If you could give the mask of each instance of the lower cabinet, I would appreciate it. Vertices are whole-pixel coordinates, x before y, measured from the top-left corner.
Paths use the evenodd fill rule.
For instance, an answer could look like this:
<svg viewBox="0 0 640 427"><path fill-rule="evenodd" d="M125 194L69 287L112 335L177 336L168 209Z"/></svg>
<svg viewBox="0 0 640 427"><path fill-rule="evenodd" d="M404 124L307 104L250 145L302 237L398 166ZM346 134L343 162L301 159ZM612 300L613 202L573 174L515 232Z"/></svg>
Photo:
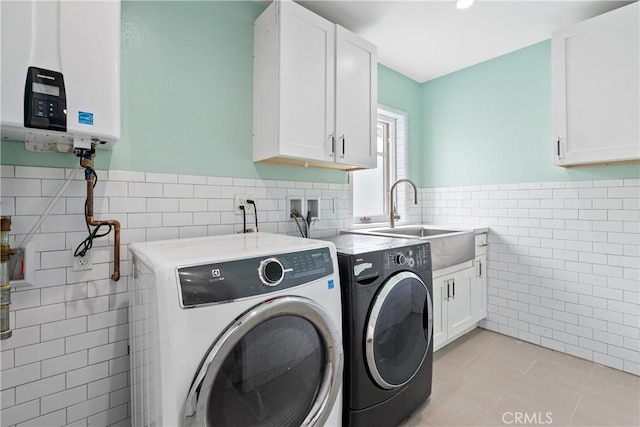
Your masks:
<svg viewBox="0 0 640 427"><path fill-rule="evenodd" d="M469 262L434 272L433 277L434 321L433 330L434 350L437 350L476 327L478 321L486 316L486 255L482 255Z"/></svg>
<svg viewBox="0 0 640 427"><path fill-rule="evenodd" d="M475 323L472 316L472 287L475 274L473 266L461 265L466 267L457 271L451 271L456 267L434 272L433 286L434 290L434 350L446 344L456 337L463 334L467 329ZM441 272L446 273L436 277Z"/></svg>
<svg viewBox="0 0 640 427"><path fill-rule="evenodd" d="M475 257L475 266L474 264L475 274L474 281L471 294L472 316L476 322L487 317L487 275L486 271L487 257L485 255Z"/></svg>

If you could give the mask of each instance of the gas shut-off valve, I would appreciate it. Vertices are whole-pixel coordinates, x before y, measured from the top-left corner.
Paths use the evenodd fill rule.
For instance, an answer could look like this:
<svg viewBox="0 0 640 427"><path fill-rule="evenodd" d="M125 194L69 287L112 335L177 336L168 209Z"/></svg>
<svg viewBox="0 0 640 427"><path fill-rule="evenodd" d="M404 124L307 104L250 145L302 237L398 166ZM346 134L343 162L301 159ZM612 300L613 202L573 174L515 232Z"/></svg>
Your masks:
<svg viewBox="0 0 640 427"><path fill-rule="evenodd" d="M0 339L2 340L12 337L12 332L10 325L9 313L11 300L11 291L9 267L10 256L15 254L15 250L10 248L9 239L9 234L11 226L11 218L7 216L1 216L0 246L0 332Z"/></svg>

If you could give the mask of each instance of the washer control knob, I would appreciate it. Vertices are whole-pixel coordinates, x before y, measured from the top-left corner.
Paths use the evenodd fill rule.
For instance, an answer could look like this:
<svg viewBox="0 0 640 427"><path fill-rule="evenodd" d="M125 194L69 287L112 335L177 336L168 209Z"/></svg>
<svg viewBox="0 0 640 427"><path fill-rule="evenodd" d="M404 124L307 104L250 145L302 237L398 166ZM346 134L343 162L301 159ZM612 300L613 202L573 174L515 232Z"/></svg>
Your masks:
<svg viewBox="0 0 640 427"><path fill-rule="evenodd" d="M401 253L399 253L395 255L395 260L396 264L403 265L405 262L405 255Z"/></svg>
<svg viewBox="0 0 640 427"><path fill-rule="evenodd" d="M261 281L264 285L272 287L277 285L281 283L284 278L284 268L278 259L274 258L268 258L260 262L258 269L258 274Z"/></svg>

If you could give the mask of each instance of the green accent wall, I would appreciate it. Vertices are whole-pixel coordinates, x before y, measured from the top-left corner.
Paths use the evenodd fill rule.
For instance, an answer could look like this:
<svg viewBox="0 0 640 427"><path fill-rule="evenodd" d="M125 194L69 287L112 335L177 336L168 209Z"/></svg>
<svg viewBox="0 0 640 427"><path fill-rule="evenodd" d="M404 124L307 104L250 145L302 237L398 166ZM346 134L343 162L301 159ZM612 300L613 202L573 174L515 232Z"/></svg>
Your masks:
<svg viewBox="0 0 640 427"><path fill-rule="evenodd" d="M96 168L166 173L343 183L347 181L347 174L341 171L252 163L252 82L253 22L266 6L252 1L122 1L121 69L122 137L112 150L100 150L96 160ZM422 187L552 181L565 181L640 177L639 164L567 168L555 167L552 161L550 41L546 41L422 84L382 65L378 65L378 103L406 112L408 116L409 177ZM1 142L1 164L40 166L71 167L76 160L70 155L25 152L22 143Z"/></svg>
<svg viewBox="0 0 640 427"><path fill-rule="evenodd" d="M408 175L418 186L422 186L422 175L423 143L422 139L423 128L421 84L379 63L378 68L378 100L380 104L407 113L408 137L407 144L408 154L407 158L408 166Z"/></svg>
<svg viewBox="0 0 640 427"><path fill-rule="evenodd" d="M96 168L147 172L342 183L348 181L346 172L320 169L252 163L253 22L266 6L250 1L123 1L121 19L121 139L112 150L99 150L96 159ZM415 136L415 160L419 160L421 107L420 87L417 83L380 65L379 70L379 102L409 112L412 119L410 132ZM34 153L25 151L22 142L1 142L1 164L60 167L71 167L76 160L69 154Z"/></svg>
<svg viewBox="0 0 640 427"><path fill-rule="evenodd" d="M560 181L573 181L640 177L640 165L634 164L562 168L553 165L551 83L551 44L549 40L424 83L422 88L424 137L422 185L427 187Z"/></svg>

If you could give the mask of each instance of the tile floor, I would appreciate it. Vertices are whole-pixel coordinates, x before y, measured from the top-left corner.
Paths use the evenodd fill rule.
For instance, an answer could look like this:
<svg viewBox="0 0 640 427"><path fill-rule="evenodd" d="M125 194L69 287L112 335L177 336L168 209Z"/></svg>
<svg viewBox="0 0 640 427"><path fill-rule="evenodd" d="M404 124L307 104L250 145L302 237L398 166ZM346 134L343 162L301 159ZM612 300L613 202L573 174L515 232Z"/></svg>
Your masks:
<svg viewBox="0 0 640 427"><path fill-rule="evenodd" d="M578 358L528 343L483 329L477 329L435 353L433 373L433 387L431 397L400 425L404 427L423 426L507 426L536 425L559 426L640 426L640 377L629 374Z"/></svg>

